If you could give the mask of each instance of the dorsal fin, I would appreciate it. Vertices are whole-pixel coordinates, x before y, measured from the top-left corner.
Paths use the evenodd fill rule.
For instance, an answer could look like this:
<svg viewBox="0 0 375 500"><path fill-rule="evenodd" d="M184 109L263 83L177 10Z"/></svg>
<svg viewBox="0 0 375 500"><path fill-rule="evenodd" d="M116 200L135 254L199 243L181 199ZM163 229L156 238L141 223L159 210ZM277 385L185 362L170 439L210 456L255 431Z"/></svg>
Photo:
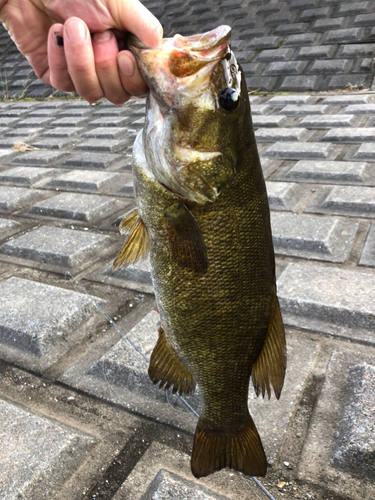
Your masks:
<svg viewBox="0 0 375 500"><path fill-rule="evenodd" d="M124 232L128 232L128 234L122 248L116 258L113 264L113 270L116 270L121 267L134 263L147 257L149 252L149 237L145 226L142 220L138 215L138 210L135 215L133 210L121 223L120 226L120 231Z"/></svg>

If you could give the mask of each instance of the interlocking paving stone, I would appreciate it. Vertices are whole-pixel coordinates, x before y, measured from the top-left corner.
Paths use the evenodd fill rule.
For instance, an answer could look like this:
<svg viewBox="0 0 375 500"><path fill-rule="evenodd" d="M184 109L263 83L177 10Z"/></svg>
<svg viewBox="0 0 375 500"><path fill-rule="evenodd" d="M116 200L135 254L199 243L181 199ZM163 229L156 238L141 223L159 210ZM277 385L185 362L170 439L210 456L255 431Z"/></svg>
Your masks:
<svg viewBox="0 0 375 500"><path fill-rule="evenodd" d="M375 267L375 223L372 223L366 240L362 254L359 261L360 265L371 267Z"/></svg>
<svg viewBox="0 0 375 500"><path fill-rule="evenodd" d="M333 60L316 60L310 68L309 72L313 74L328 74L341 73L345 73L349 72L353 64L353 60L341 59L337 59Z"/></svg>
<svg viewBox="0 0 375 500"><path fill-rule="evenodd" d="M287 62L281 61L283 62L274 62L270 63L264 73L266 75L280 75L295 74L299 74L303 72L306 67L308 63L305 61L285 61Z"/></svg>
<svg viewBox="0 0 375 500"><path fill-rule="evenodd" d="M23 138L23 142L29 143L31 140L35 138L38 134L44 130L43 128L26 128L21 130L17 129L11 129L6 133L4 133L4 137L20 137L21 133Z"/></svg>
<svg viewBox="0 0 375 500"><path fill-rule="evenodd" d="M72 117L63 117L57 119L53 121L48 125L51 127L71 127L72 125ZM90 117L84 117L80 118L74 117L74 125L78 127L84 125L88 122L89 118Z"/></svg>
<svg viewBox="0 0 375 500"><path fill-rule="evenodd" d="M360 128L333 128L326 133L322 139L327 141L338 142L350 143L352 142L357 143L366 141L375 142L375 127L364 127Z"/></svg>
<svg viewBox="0 0 375 500"><path fill-rule="evenodd" d="M335 127L343 127L354 126L357 122L358 118L354 115L345 115L335 114L333 115L323 115L325 116L315 115L307 116L303 118L299 125L308 128L317 128L319 129Z"/></svg>
<svg viewBox="0 0 375 500"><path fill-rule="evenodd" d="M286 49L276 49L264 50L258 55L257 60L262 62L285 61L289 59L293 55L294 51L294 49L288 48Z"/></svg>
<svg viewBox="0 0 375 500"><path fill-rule="evenodd" d="M298 58L307 59L328 58L332 58L337 50L337 47L333 45L319 45L317 46L313 46L301 47L298 52Z"/></svg>
<svg viewBox="0 0 375 500"><path fill-rule="evenodd" d="M2 218L0 218L0 236L1 240L3 238L21 226L19 223L15 221Z"/></svg>
<svg viewBox="0 0 375 500"><path fill-rule="evenodd" d="M134 183L132 179L127 182L126 182L117 190L114 192L119 196L129 197L133 197L135 196L134 191Z"/></svg>
<svg viewBox="0 0 375 500"><path fill-rule="evenodd" d="M42 191L33 190L24 188L14 187L8 187L0 186L0 210L8 212L16 211L31 205L36 201L42 199L44 195Z"/></svg>
<svg viewBox="0 0 375 500"><path fill-rule="evenodd" d="M75 151L106 151L115 153L124 149L132 145L134 141L134 137L129 135L127 138L121 140L111 139L106 139L105 141L101 142L96 139L88 139L82 140L80 144L75 148Z"/></svg>
<svg viewBox="0 0 375 500"><path fill-rule="evenodd" d="M277 142L265 151L263 153L264 156L275 157L273 158L292 159L308 158L315 159L327 159L332 151L332 145L328 143L306 142Z"/></svg>
<svg viewBox="0 0 375 500"><path fill-rule="evenodd" d="M375 48L375 44L366 44L362 43L360 44L355 44L341 45L338 54L339 56L350 57L356 58L362 56L372 56L374 52Z"/></svg>
<svg viewBox="0 0 375 500"><path fill-rule="evenodd" d="M111 240L108 236L75 230L51 227L44 226L9 241L0 247L0 254L8 256L21 258L55 266L61 266L65 268L71 268L83 264L85 260L97 255L104 249L112 244Z"/></svg>
<svg viewBox="0 0 375 500"><path fill-rule="evenodd" d="M55 217L74 220L91 222L100 218L104 218L125 207L125 203L115 198L95 195L70 193L62 193L51 198L36 204L29 210L29 213L45 216Z"/></svg>
<svg viewBox="0 0 375 500"><path fill-rule="evenodd" d="M339 219L329 218L322 218L285 213L279 213L271 212L272 235L276 253L286 255L323 260L334 262L344 262L351 248L358 228L358 224L350 221L343 221Z"/></svg>
<svg viewBox="0 0 375 500"><path fill-rule="evenodd" d="M129 123L129 117L121 116L103 116L103 117L92 120L89 124L90 127L123 127ZM96 112L94 116L92 117L96 116Z"/></svg>
<svg viewBox="0 0 375 500"><path fill-rule="evenodd" d="M128 265L117 270L113 271L112 263L104 270L103 275L109 278L109 282L120 281L127 287L131 289L146 293L154 293L153 288L151 274L151 266L150 261L148 258L147 260Z"/></svg>
<svg viewBox="0 0 375 500"><path fill-rule="evenodd" d="M375 275L337 268L297 264L292 263L287 265L278 280L278 294L285 324L301 328L305 328L339 336L345 338L361 340L375 344L375 296L368 291L375 288Z"/></svg>
<svg viewBox="0 0 375 500"><path fill-rule="evenodd" d="M76 127L54 127L56 128L46 129L41 135L41 137L76 137L80 135L80 133L84 131L84 128Z"/></svg>
<svg viewBox="0 0 375 500"><path fill-rule="evenodd" d="M83 137L103 139L107 139L123 137L124 138L129 134L127 130L121 127L96 127L98 128L89 129L87 132L83 133Z"/></svg>
<svg viewBox="0 0 375 500"><path fill-rule="evenodd" d="M263 115L268 113L271 108L267 105L266 104L262 104L256 105L258 104L252 104L251 107L251 111L253 115Z"/></svg>
<svg viewBox="0 0 375 500"><path fill-rule="evenodd" d="M323 42L328 43L359 42L362 37L363 37L364 33L364 28L348 28L344 29L331 30L327 33Z"/></svg>
<svg viewBox="0 0 375 500"><path fill-rule="evenodd" d="M269 37L257 37L252 39L248 45L249 48L256 49L262 49L277 48L282 41L282 37L275 36L271 36Z"/></svg>
<svg viewBox="0 0 375 500"><path fill-rule="evenodd" d="M329 107L324 105L297 105L289 104L283 108L279 113L292 116L317 115L315 114L323 115L327 113Z"/></svg>
<svg viewBox="0 0 375 500"><path fill-rule="evenodd" d="M102 153L94 153L85 152L81 153L75 153L68 157L59 167L66 168L99 168L104 169L123 159L123 155L116 154Z"/></svg>
<svg viewBox="0 0 375 500"><path fill-rule="evenodd" d="M0 398L0 419L2 423L2 429L0 435L0 457L1 463L0 486L0 497L7 500L15 500L19 498L24 498L45 500L55 495L74 470L78 468L84 457L96 443L94 438L78 430L18 406Z"/></svg>
<svg viewBox="0 0 375 500"><path fill-rule="evenodd" d="M375 183L375 171L370 165L365 162L324 161L318 161L301 160L284 173L279 177L289 180L308 182L328 183L332 182L340 184L343 183L366 183L371 184Z"/></svg>
<svg viewBox="0 0 375 500"><path fill-rule="evenodd" d="M368 104L355 104L347 106L343 112L347 114L358 114L362 115L371 114L375 114L375 104L371 103L366 103Z"/></svg>
<svg viewBox="0 0 375 500"><path fill-rule="evenodd" d="M266 185L269 203L272 210L293 210L306 194L309 190L309 187L301 185L296 183L282 182L267 181Z"/></svg>
<svg viewBox="0 0 375 500"><path fill-rule="evenodd" d="M52 364L72 347L72 343L88 334L83 326L96 315L96 308L90 298L80 293L16 277L12 277L0 283L0 342L3 346L1 351L3 359L13 361L21 366L41 371ZM96 297L98 304L104 305L105 301Z"/></svg>
<svg viewBox="0 0 375 500"><path fill-rule="evenodd" d="M358 105L365 104L369 103L371 98L370 95L346 95L348 96L341 95L331 96L325 98L322 104L338 106Z"/></svg>
<svg viewBox="0 0 375 500"><path fill-rule="evenodd" d="M26 152L12 160L12 164L41 165L53 165L60 161L67 156L67 153L62 152L48 151L37 151L32 151Z"/></svg>
<svg viewBox="0 0 375 500"><path fill-rule="evenodd" d="M81 141L75 136L70 138L47 138L45 139L41 137L36 139L31 142L32 146L36 147L40 149L46 149L50 150L57 149L64 149L71 148L75 146Z"/></svg>
<svg viewBox="0 0 375 500"><path fill-rule="evenodd" d="M313 98L309 95L294 95L290 96L286 95L282 95L278 96L275 96L270 99L267 103L269 105L276 106L274 107L279 107L289 105L303 105L310 104Z"/></svg>
<svg viewBox="0 0 375 500"><path fill-rule="evenodd" d="M48 118L43 119L40 117L30 117L32 118L27 118L17 123L17 127L37 127L44 126L48 125L51 120L52 119Z"/></svg>
<svg viewBox="0 0 375 500"><path fill-rule="evenodd" d="M362 160L366 160L371 162L375 161L375 144L373 143L366 143L361 145L357 151L353 154L353 158L355 159Z"/></svg>
<svg viewBox="0 0 375 500"><path fill-rule="evenodd" d="M7 184L17 186L22 186L29 187L50 176L54 173L54 169L38 167L17 167L12 169L0 172L0 184Z"/></svg>
<svg viewBox="0 0 375 500"><path fill-rule="evenodd" d="M255 133L256 140L260 142L292 141L305 140L311 136L311 132L310 132L305 129L301 128L267 128L258 130Z"/></svg>
<svg viewBox="0 0 375 500"><path fill-rule="evenodd" d="M0 150L0 164L4 164L9 162L9 160L20 154L18 151L9 149L10 150Z"/></svg>
<svg viewBox="0 0 375 500"><path fill-rule="evenodd" d="M117 173L86 170L80 171L73 171L59 175L43 186L49 189L62 189L66 190L87 192L100 193L105 191L112 187L116 183L118 183L123 180L121 175ZM1 172L0 174L0 183L1 181Z"/></svg>
<svg viewBox="0 0 375 500"><path fill-rule="evenodd" d="M368 218L374 216L375 210L375 187L345 186L336 186L327 190L323 189L307 208L306 212L313 212L357 216Z"/></svg>
<svg viewBox="0 0 375 500"><path fill-rule="evenodd" d="M373 421L373 414L375 406L375 387L374 383L375 361L373 357L361 355L356 353L337 350L332 353L321 392L311 420L299 467L298 476L311 483L322 485L329 488L333 494L341 495L344 490L348 498L354 499L358 498L358 481L360 481L362 498L371 499L374 495L374 486L375 472L373 456L375 447L375 439Z"/></svg>
<svg viewBox="0 0 375 500"><path fill-rule="evenodd" d="M264 116L260 115L256 115L252 117L253 126L256 127L275 127L280 126L280 127L286 124L287 120L287 116L275 115L268 115Z"/></svg>
<svg viewBox="0 0 375 500"><path fill-rule="evenodd" d="M290 35L285 38L284 43L285 46L296 46L311 45L319 43L321 39L321 35L317 33L302 33L304 34L300 34Z"/></svg>

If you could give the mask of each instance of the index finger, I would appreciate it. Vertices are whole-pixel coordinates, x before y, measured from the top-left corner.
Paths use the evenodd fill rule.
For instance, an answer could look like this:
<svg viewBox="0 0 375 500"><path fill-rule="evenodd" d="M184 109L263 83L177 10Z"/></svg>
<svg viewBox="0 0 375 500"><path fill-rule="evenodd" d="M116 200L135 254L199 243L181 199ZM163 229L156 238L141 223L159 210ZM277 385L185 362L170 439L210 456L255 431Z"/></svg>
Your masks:
<svg viewBox="0 0 375 500"><path fill-rule="evenodd" d="M128 31L134 34L144 45L151 47L157 47L161 42L163 35L163 29L158 19L138 0L121 0L117 2L112 2L107 0L108 4L107 7L116 23L116 28L121 31Z"/></svg>

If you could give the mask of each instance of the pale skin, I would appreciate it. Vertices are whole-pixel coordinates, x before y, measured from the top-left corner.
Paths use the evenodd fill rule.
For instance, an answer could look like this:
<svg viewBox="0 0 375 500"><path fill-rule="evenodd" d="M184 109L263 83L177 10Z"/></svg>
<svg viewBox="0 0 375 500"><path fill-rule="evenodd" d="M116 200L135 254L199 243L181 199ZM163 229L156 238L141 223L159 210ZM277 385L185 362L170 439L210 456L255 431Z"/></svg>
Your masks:
<svg viewBox="0 0 375 500"><path fill-rule="evenodd" d="M138 70L133 54L125 49L124 37L128 31L134 34L146 45L156 47L162 39L162 28L158 20L137 0L0 0L0 18L18 48L27 58L39 78L59 90L67 92L75 91L88 102L93 103L104 97L116 105L124 104L132 95L141 97L147 93L147 87Z"/></svg>

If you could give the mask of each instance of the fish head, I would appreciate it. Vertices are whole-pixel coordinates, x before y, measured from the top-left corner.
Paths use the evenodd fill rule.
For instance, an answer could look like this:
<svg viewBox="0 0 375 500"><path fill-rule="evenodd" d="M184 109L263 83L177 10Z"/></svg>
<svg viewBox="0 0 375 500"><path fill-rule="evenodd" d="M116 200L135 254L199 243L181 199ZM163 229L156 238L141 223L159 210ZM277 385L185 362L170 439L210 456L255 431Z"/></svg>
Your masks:
<svg viewBox="0 0 375 500"><path fill-rule="evenodd" d="M147 161L156 179L167 189L183 199L201 204L215 201L222 191L231 181L237 173L239 154L244 149L243 138L243 124L249 113L248 96L244 76L229 45L231 29L227 26L221 26L207 33L186 37L179 35L163 39L159 47L146 47L136 38L131 36L128 44L135 57L141 73L149 88L143 140Z"/></svg>

